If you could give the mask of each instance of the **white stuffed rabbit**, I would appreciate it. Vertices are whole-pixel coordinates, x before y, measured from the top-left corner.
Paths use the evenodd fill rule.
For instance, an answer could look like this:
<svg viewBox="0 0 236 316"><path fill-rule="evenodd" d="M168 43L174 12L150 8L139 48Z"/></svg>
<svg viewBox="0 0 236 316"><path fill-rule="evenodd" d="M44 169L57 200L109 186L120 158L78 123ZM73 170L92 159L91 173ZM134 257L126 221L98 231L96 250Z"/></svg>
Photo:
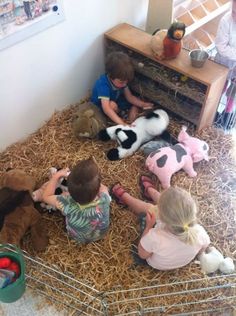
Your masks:
<svg viewBox="0 0 236 316"><path fill-rule="evenodd" d="M222 273L226 274L233 273L235 269L234 264L232 259L228 257L224 258L222 254L214 247L208 247L208 249L204 252L199 255L198 258L200 261L201 269L207 274L216 272L219 269Z"/></svg>

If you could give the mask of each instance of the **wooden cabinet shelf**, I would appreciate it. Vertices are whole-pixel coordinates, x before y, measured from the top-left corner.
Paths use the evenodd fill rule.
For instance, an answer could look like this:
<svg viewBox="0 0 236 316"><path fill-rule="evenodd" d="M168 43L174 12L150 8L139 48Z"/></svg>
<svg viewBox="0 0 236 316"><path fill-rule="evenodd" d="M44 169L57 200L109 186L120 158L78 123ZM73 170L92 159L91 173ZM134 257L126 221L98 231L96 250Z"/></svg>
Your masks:
<svg viewBox="0 0 236 316"><path fill-rule="evenodd" d="M127 53L133 61L135 68L135 79L130 86L134 91L157 104L168 111L196 125L198 130L211 125L214 119L223 87L227 77L228 72L227 68L212 61L207 60L203 68L195 68L191 66L188 52L183 49L176 59L165 61L157 61L153 55L150 46L151 35L139 29L124 23L105 33L106 45L106 53L113 51L123 51Z"/></svg>
<svg viewBox="0 0 236 316"><path fill-rule="evenodd" d="M197 125L201 110L201 107L194 102L190 102L182 97L177 91L165 89L161 88L155 81L149 80L141 76L136 76L135 80L131 84L131 89L143 97L144 97L159 105L163 108L172 113L196 125ZM194 103L196 104L190 104Z"/></svg>
<svg viewBox="0 0 236 316"><path fill-rule="evenodd" d="M112 41L107 40L106 45L106 49L107 53L114 51L122 51L128 54L132 59L133 64L137 74L141 74L150 79L158 83L166 86L169 90L173 90L176 94L180 94L202 104L204 101L206 93L206 86L199 83L196 86L196 82L190 78L187 79L186 77L173 70L167 69L166 71L166 67L161 64L156 63L142 55L141 55L130 50L127 53L127 49L123 46Z"/></svg>

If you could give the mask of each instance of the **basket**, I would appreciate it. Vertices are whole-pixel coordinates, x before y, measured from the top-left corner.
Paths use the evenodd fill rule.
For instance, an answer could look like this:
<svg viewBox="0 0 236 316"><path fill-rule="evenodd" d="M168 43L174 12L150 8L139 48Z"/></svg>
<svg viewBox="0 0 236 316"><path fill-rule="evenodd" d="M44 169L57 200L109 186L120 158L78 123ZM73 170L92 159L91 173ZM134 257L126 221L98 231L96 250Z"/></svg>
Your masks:
<svg viewBox="0 0 236 316"><path fill-rule="evenodd" d="M191 58L191 63L193 67L199 68L203 67L204 63L205 63L209 56L208 52L204 50L200 49L193 49L189 54L190 60Z"/></svg>
<svg viewBox="0 0 236 316"><path fill-rule="evenodd" d="M21 250L16 246L15 245L7 244L0 244L0 258L3 257L7 257L19 264L20 268L20 275L15 282L12 283L4 288L0 289L0 301L6 303L11 303L16 301L17 300L24 294L26 285L25 280L25 264Z"/></svg>

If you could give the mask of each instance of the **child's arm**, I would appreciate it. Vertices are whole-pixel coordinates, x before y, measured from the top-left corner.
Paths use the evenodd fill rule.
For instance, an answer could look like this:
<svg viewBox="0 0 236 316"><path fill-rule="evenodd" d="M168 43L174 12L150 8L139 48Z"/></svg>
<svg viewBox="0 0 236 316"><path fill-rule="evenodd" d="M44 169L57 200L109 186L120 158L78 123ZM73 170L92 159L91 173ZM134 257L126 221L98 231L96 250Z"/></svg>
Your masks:
<svg viewBox="0 0 236 316"><path fill-rule="evenodd" d="M100 185L99 192L100 193L107 193L109 195L108 189L107 186L106 186L101 183Z"/></svg>
<svg viewBox="0 0 236 316"><path fill-rule="evenodd" d="M146 226L144 230L141 238L146 235L149 231L151 229L152 229L156 222L156 216L154 212L151 212L147 211L146 214ZM152 252L149 252L147 251L142 247L141 242L139 242L138 247L138 254L142 259L146 259L152 255Z"/></svg>
<svg viewBox="0 0 236 316"><path fill-rule="evenodd" d="M60 209L60 206L58 201L57 200L57 195L54 194L56 188L58 183L59 179L63 177L67 177L68 175L69 170L67 167L66 169L62 169L54 174L50 180L48 182L44 190L42 198L44 202L53 206L59 209Z"/></svg>
<svg viewBox="0 0 236 316"><path fill-rule="evenodd" d="M110 105L110 103L111 101L107 99L101 99L101 102L102 108L104 112L114 123L123 125L127 125L118 115L115 111Z"/></svg>
<svg viewBox="0 0 236 316"><path fill-rule="evenodd" d="M142 101L141 99L137 97L132 94L128 87L127 86L124 90L124 94L126 99L127 99L127 101L131 103L131 104L143 109L152 109L153 107L153 103L147 102Z"/></svg>
<svg viewBox="0 0 236 316"><path fill-rule="evenodd" d="M107 186L106 186L101 183L100 186L98 195L101 197L102 192L105 196L106 194L106 199L108 199L111 203L111 197L108 190Z"/></svg>

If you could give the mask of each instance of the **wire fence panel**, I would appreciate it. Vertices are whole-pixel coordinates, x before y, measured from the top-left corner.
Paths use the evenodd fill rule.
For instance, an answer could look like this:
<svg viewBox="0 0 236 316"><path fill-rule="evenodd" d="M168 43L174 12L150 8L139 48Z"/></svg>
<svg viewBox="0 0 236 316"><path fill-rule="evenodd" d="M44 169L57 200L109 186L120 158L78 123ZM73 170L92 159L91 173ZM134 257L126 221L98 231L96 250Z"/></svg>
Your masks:
<svg viewBox="0 0 236 316"><path fill-rule="evenodd" d="M73 275L65 274L56 266L47 266L41 259L30 256L27 252L23 251L23 255L26 263L26 280L27 286L48 298L57 309L67 308L71 315L100 316L98 315L110 316L149 315L147 316L168 315L182 316L187 315L218 315L233 316L236 309L236 273L228 275L216 275L185 281L178 281L166 284L157 284L154 282L145 287L136 287L128 289L116 288L112 290L102 292L97 290L90 285L75 279Z"/></svg>
<svg viewBox="0 0 236 316"><path fill-rule="evenodd" d="M185 281L178 281L166 284L151 284L145 287L139 287L127 289L117 288L104 292L99 291L90 285L75 279L70 275L64 273L56 266L48 266L39 258L32 257L26 252L22 250L26 266L26 285L44 296L54 304L56 308L68 308L70 315L76 315L97 316L102 315L107 316L150 315L171 315L175 316L196 315L216 315L235 316L236 306L236 273L225 275L216 275ZM6 248L10 251L16 252L11 248Z"/></svg>

